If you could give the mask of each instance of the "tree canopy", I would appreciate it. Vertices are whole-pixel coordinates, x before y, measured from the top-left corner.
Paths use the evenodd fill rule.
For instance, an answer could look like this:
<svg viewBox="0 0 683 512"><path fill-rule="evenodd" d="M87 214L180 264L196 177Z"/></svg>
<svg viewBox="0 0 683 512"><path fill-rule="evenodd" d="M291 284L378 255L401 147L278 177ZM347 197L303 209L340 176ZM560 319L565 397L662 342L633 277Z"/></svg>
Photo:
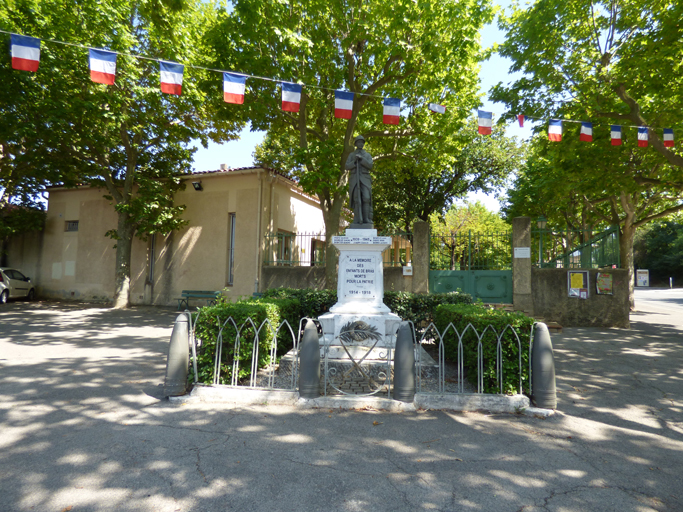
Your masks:
<svg viewBox="0 0 683 512"><path fill-rule="evenodd" d="M491 135L479 135L477 119L470 119L467 125L457 130L446 129L410 139L410 147L403 152L410 157L401 157L378 163L375 182L375 207L376 215L382 228L403 230L409 233L415 220L429 221L434 214L443 217L455 199L462 198L469 192L480 191L488 193L497 190L505 184L509 175L521 166L523 159L523 147L514 139L506 136L504 128L495 126Z"/></svg>
<svg viewBox="0 0 683 512"><path fill-rule="evenodd" d="M6 55L0 70L3 85L0 89L0 140L3 144L2 185L7 188L20 179L38 189L48 183L69 186L87 184L103 188L118 214L118 226L107 234L117 240L115 306L124 307L129 303L130 253L133 237L168 232L185 224L180 217L184 207L173 203L173 193L181 186L181 175L190 171L192 141L225 140L231 138L239 124L218 112L220 96L215 90L213 101L203 89L211 76L207 70L186 67L181 96L162 94L159 89L159 65L156 59L198 64L205 54L200 35L215 13L213 7L196 0L90 0L69 4L54 0L13 0L0 8L0 23L3 29L74 44L42 43L40 69L35 73L11 70ZM89 75L86 47L106 48L118 53L115 84L109 86L93 83ZM216 90L220 82L216 73Z"/></svg>
<svg viewBox="0 0 683 512"><path fill-rule="evenodd" d="M524 114L543 119L554 118L593 121L593 143L578 142L578 128L569 128L559 143L535 142L535 150L510 194L510 212L521 213L520 205L526 204L526 213L539 212L574 225L616 224L620 225L622 264L632 272L629 286L633 286L633 243L635 230L646 223L683 209L683 160L678 149L665 147L660 135L663 128L681 127L679 116L683 106L681 60L683 46L682 7L679 2L626 0L585 2L578 0L540 0L525 9L517 8L500 25L507 30L507 40L500 48L500 53L514 61L511 70L524 73L521 78L508 85L499 84L492 89L491 99L508 104L508 116ZM610 144L610 123L624 126L624 145L615 147ZM649 148L638 148L635 143L637 126L649 126Z"/></svg>
<svg viewBox="0 0 683 512"><path fill-rule="evenodd" d="M492 19L492 9L487 0L437 0L384 2L301 0L286 2L275 0L236 0L233 11L224 10L206 39L211 46L214 66L263 77L303 84L299 113L285 112L281 109L279 87L275 81L249 79L244 106L239 106L240 114L251 121L253 129L269 131L269 145L286 156L304 189L318 196L322 205L328 243L339 228L342 209L345 205L348 175L344 165L356 135L363 134L368 142L366 149L378 159L390 159L398 155L402 138L437 130L443 119L428 115L402 117L400 127L382 125L382 102L385 97L404 99L406 109L425 109L428 102L444 103L460 127L478 102L477 63L481 56L478 33L481 26ZM355 93L351 119L334 118L334 92L337 88ZM332 287L336 281L334 250L327 250L327 284ZM272 161L276 158L262 153L263 160Z"/></svg>

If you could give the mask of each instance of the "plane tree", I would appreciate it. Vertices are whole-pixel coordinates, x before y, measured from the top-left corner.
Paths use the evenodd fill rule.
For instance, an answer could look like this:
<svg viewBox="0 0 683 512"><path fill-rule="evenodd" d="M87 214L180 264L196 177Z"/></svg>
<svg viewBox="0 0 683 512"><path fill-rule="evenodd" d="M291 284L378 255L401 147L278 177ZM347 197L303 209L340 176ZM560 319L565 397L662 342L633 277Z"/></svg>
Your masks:
<svg viewBox="0 0 683 512"><path fill-rule="evenodd" d="M494 126L491 135L479 135L477 120L471 118L465 126L454 128L444 127L438 130L423 131L423 135L409 139L395 140L398 151L387 148L392 157L383 161L380 155L374 182L376 215L381 226L387 229L398 229L410 234L414 220L428 221L435 214L441 218L456 199L465 197L467 193L479 191L487 193L497 192L507 181L512 172L522 165L524 157L524 145L505 135L504 127ZM455 120L446 118L446 124Z"/></svg>
<svg viewBox="0 0 683 512"><path fill-rule="evenodd" d="M543 136L537 136L531 145L528 157L507 193L506 203L502 210L508 218L523 215L535 216L543 215L558 229L577 230L588 235L612 225L619 228L619 246L621 265L629 271L630 295L631 308L635 305L633 292L634 278L633 246L637 229L652 222L683 210L683 191L677 169L664 162L658 154L636 146L634 140L627 140L621 147L611 147L606 129L591 143L578 141L578 128L561 143L550 142Z"/></svg>
<svg viewBox="0 0 683 512"><path fill-rule="evenodd" d="M249 78L244 105L236 106L250 121L253 129L268 131L271 148L279 147L292 165L291 171L305 190L319 198L323 213L328 249L326 253L326 279L328 288L336 284L336 254L330 247L332 235L338 232L343 209L347 201L348 175L344 164L353 147L354 137L362 133L367 140L366 148L374 157L390 158L380 141L413 137L425 128L425 122L416 123L403 116L399 126L383 124L382 105L384 97L407 99L406 108L426 108L428 102L444 103L462 125L478 103L478 62L482 55L478 35L480 27L492 19L492 9L488 0L437 0L385 2L365 2L361 0L295 0L284 2L277 0L236 0L231 9L221 12L217 23L207 35L214 66L250 75L303 84L299 112L283 112L278 82ZM355 93L350 119L339 119L334 116L334 92L337 88ZM264 161L277 161L276 156L261 153Z"/></svg>
<svg viewBox="0 0 683 512"><path fill-rule="evenodd" d="M594 122L594 142L580 144L569 140L570 134L578 138L576 131L565 134L562 142L544 150L553 169L553 179L536 178L556 185L555 198L566 209L569 199L578 200L574 214L583 209L602 221L620 225L621 263L633 273L633 239L636 229L647 222L666 216L683 208L683 159L679 147L664 146L662 128L680 128L680 113L683 109L681 62L680 56L683 52L683 4L669 0L602 0L587 2L580 0L539 0L526 7L514 7L510 15L502 19L501 27L508 32L506 40L499 48L500 53L512 60L511 71L520 72L522 77L508 84L499 84L491 90L491 99L507 104L509 117L523 114L543 119L560 118ZM610 146L610 124L623 125L624 146ZM635 128L640 127L649 127L649 148L637 148ZM566 198L559 197L564 191Z"/></svg>
<svg viewBox="0 0 683 512"><path fill-rule="evenodd" d="M184 207L173 202L174 192L183 187L182 176L190 171L193 150L191 144L195 139L206 145L209 139L217 141L230 139L241 124L221 109L220 76L205 70L186 67L181 96L161 94L158 59L189 64L198 64L206 53L201 37L202 29L211 23L216 11L213 7L198 0L87 0L65 4L58 0L13 0L0 7L0 22L3 29L23 34L72 43L77 46L42 42L40 69L35 73L11 70L8 56L3 56L0 119L3 148L11 146L11 156L2 164L2 178L12 175L34 185L38 191L47 184L96 186L104 190L117 214L117 226L106 234L116 241L114 307L126 307L130 300L131 247L135 236L143 238L155 233L167 233L184 225L181 215ZM90 80L87 47L105 48L118 53L115 85L96 84ZM213 78L215 89L211 98L204 87ZM17 130L5 130L6 123Z"/></svg>

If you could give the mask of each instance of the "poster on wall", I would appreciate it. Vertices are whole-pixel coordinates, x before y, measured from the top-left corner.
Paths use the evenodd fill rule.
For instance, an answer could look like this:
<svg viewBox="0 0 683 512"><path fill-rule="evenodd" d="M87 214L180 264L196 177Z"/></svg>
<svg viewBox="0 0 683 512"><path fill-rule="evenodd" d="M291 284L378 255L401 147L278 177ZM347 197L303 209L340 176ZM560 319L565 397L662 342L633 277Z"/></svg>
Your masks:
<svg viewBox="0 0 683 512"><path fill-rule="evenodd" d="M568 279L569 297L574 297L582 299L588 299L589 275L588 271L568 271Z"/></svg>
<svg viewBox="0 0 683 512"><path fill-rule="evenodd" d="M613 295L613 285L612 274L606 273L597 273L596 278L596 290L597 294L608 295Z"/></svg>

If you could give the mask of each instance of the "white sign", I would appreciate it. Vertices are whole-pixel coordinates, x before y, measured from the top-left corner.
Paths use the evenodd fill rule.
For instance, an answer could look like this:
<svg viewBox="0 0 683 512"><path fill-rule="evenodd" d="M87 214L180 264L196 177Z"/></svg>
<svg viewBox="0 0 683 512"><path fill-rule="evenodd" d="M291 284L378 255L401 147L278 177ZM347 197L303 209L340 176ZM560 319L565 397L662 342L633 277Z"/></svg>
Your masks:
<svg viewBox="0 0 683 512"><path fill-rule="evenodd" d="M403 275L406 276L412 276L413 274L413 267L411 266L403 266Z"/></svg>
<svg viewBox="0 0 683 512"><path fill-rule="evenodd" d="M393 238L384 236L372 237L360 237L338 236L333 236L332 240L333 244L337 245L348 244L391 244Z"/></svg>
<svg viewBox="0 0 683 512"><path fill-rule="evenodd" d="M348 298L376 299L376 277L377 255L372 254L366 255L358 255L350 256L347 265L345 265L343 278L345 286L344 289Z"/></svg>
<svg viewBox="0 0 683 512"><path fill-rule="evenodd" d="M636 274L637 284L638 287L649 287L649 270L636 270Z"/></svg>
<svg viewBox="0 0 683 512"><path fill-rule="evenodd" d="M514 250L514 258L531 258L531 251L530 247L515 247Z"/></svg>

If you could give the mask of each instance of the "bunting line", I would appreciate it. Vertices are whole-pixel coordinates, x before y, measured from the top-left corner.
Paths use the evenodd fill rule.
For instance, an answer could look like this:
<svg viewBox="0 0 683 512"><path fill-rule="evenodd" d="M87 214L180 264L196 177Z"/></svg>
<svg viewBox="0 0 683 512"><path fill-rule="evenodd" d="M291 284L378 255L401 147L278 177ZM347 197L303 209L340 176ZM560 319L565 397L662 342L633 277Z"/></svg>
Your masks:
<svg viewBox="0 0 683 512"><path fill-rule="evenodd" d="M40 62L40 54L41 42L48 42L88 50L90 74L93 82L108 85L114 85L116 76L117 56L120 55L159 63L160 87L162 93L181 96L184 68L191 68L223 74L223 89L225 103L244 104L246 82L247 78L279 83L282 89L282 111L287 112L299 112L303 86L320 90L334 91L335 99L335 118L351 119L355 95L377 98L383 100L383 124L399 125L402 99L373 94L357 93L325 87L291 82L284 80L167 61L142 55L119 52L51 39L42 39L15 33L0 29L0 33L10 35L11 68L22 71L37 72ZM550 141L562 141L563 122L580 124L579 140L593 143L593 123L569 119L548 119L548 137ZM649 126L618 125L610 125L611 145L617 146L622 144L622 128L638 128L637 142L639 147L649 147ZM477 113L478 121L478 133L482 135L492 135L493 113L479 109ZM675 147L673 128L663 128L663 142L665 147ZM445 114L447 106L436 103L427 103L427 107L431 113ZM520 114L515 117L521 128L526 120L546 121L542 118Z"/></svg>

